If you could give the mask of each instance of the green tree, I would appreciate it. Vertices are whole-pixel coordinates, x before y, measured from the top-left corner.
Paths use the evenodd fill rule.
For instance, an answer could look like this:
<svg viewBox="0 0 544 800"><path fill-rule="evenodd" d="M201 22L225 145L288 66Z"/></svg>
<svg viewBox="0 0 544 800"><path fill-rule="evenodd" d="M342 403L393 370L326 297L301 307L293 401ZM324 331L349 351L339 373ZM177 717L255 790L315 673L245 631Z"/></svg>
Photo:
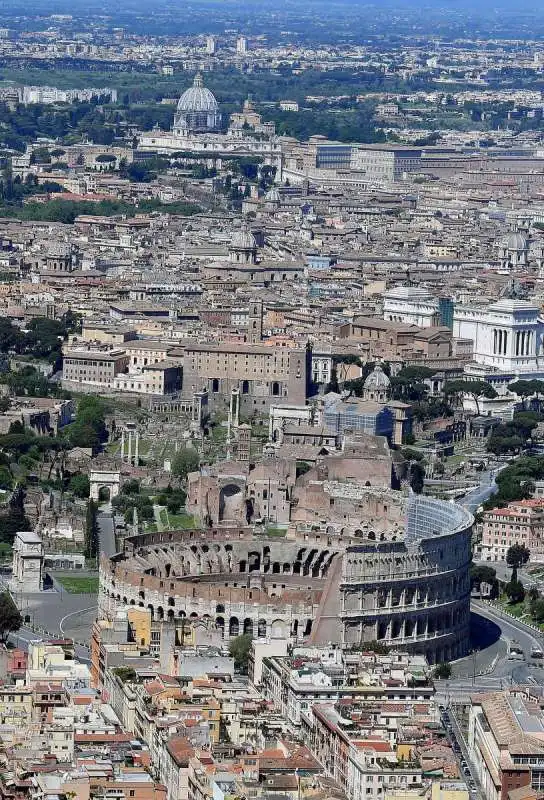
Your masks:
<svg viewBox="0 0 544 800"><path fill-rule="evenodd" d="M538 598L531 607L531 615L535 621L539 623L544 622L544 599Z"/></svg>
<svg viewBox="0 0 544 800"><path fill-rule="evenodd" d="M107 439L107 432L105 422L105 406L103 402L100 398L92 396L86 396L79 401L75 421L64 429L72 447L82 447L95 449Z"/></svg>
<svg viewBox="0 0 544 800"><path fill-rule="evenodd" d="M414 493L421 494L423 490L424 485L425 471L422 465L419 462L415 461L410 464L409 477L410 485Z"/></svg>
<svg viewBox="0 0 544 800"><path fill-rule="evenodd" d="M518 380L508 385L509 390L516 394L517 396L522 398L523 405L525 409L527 398L535 394L535 386L533 380Z"/></svg>
<svg viewBox="0 0 544 800"><path fill-rule="evenodd" d="M0 468L0 489L8 490L12 488L13 482L13 477L8 467L3 465Z"/></svg>
<svg viewBox="0 0 544 800"><path fill-rule="evenodd" d="M98 512L98 508L97 504L94 500L90 499L87 504L85 531L84 550L84 554L86 558L93 559L98 556L99 548L99 529L97 516Z"/></svg>
<svg viewBox="0 0 544 800"><path fill-rule="evenodd" d="M525 595L525 591L522 582L516 579L512 579L505 587L505 593L508 598L510 603L513 604L519 603L524 601Z"/></svg>
<svg viewBox="0 0 544 800"><path fill-rule="evenodd" d="M200 461L197 451L191 447L186 447L177 452L172 461L171 468L172 474L179 478L181 480L185 480L190 472L196 471L198 469Z"/></svg>
<svg viewBox="0 0 544 800"><path fill-rule="evenodd" d="M113 669L113 673L120 679L122 683L131 682L135 681L137 677L137 674L134 668L126 666L121 666Z"/></svg>
<svg viewBox="0 0 544 800"><path fill-rule="evenodd" d="M405 402L422 402L427 396L429 387L425 384L425 380L430 379L436 372L428 367L408 366L401 369L396 376L391 378L391 394L393 399L399 400Z"/></svg>
<svg viewBox="0 0 544 800"><path fill-rule="evenodd" d="M13 493L6 510L0 513L0 541L12 544L15 534L19 531L31 531L32 527L24 512L24 490L19 486Z"/></svg>
<svg viewBox="0 0 544 800"><path fill-rule="evenodd" d="M443 663L438 664L433 671L433 677L440 680L448 680L451 676L452 672L452 668L450 663L446 662L441 662Z"/></svg>
<svg viewBox="0 0 544 800"><path fill-rule="evenodd" d="M517 572L519 568L528 562L530 555L529 549L523 544L516 543L508 548L506 555L506 564L512 568L512 573L511 582L517 580Z"/></svg>
<svg viewBox="0 0 544 800"><path fill-rule="evenodd" d="M470 571L471 588L475 588L479 590L481 583L492 585L496 578L496 570L490 566L484 565L478 565L472 564Z"/></svg>
<svg viewBox="0 0 544 800"><path fill-rule="evenodd" d="M460 402L464 394L472 397L476 406L476 414L480 414L479 398L493 399L497 397L497 393L493 387L485 381L481 380L467 380L459 379L446 382L443 391L446 398L457 397Z"/></svg>
<svg viewBox="0 0 544 800"><path fill-rule="evenodd" d="M245 674L247 673L248 664L252 641L252 638L250 634L243 634L231 640L229 644L229 653L234 659L234 664L236 669Z"/></svg>
<svg viewBox="0 0 544 800"><path fill-rule="evenodd" d="M70 478L69 488L77 498L85 499L89 497L90 487L90 481L88 476L81 473L77 473Z"/></svg>
<svg viewBox="0 0 544 800"><path fill-rule="evenodd" d="M23 621L22 617L9 592L5 591L0 594L0 640L5 641L9 633L17 632L22 625Z"/></svg>
<svg viewBox="0 0 544 800"><path fill-rule="evenodd" d="M7 317L0 317L0 350L4 353L11 351L19 352L22 346L24 340L24 336L20 330L13 325Z"/></svg>
<svg viewBox="0 0 544 800"><path fill-rule="evenodd" d="M140 484L138 480L134 479L130 479L124 483L122 489L122 493L127 495L134 494L140 494Z"/></svg>

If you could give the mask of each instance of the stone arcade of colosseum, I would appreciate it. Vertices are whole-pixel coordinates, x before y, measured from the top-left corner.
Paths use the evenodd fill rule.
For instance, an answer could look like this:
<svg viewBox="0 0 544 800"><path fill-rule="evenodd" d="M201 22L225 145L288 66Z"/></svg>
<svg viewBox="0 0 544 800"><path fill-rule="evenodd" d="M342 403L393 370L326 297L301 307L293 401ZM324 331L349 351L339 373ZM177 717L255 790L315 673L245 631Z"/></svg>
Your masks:
<svg viewBox="0 0 544 800"><path fill-rule="evenodd" d="M199 619L219 629L225 640L245 632L257 636L286 637L318 643L341 641L347 646L375 640L425 654L431 663L464 656L469 642L469 571L472 516L458 506L424 497L344 484L333 487L335 499L347 491L361 518L357 529L348 535L299 529L293 538L280 539L255 535L252 529L231 527L135 535L125 539L122 553L101 561L99 605L103 616L113 616L118 609L130 605L149 609L156 620Z"/></svg>

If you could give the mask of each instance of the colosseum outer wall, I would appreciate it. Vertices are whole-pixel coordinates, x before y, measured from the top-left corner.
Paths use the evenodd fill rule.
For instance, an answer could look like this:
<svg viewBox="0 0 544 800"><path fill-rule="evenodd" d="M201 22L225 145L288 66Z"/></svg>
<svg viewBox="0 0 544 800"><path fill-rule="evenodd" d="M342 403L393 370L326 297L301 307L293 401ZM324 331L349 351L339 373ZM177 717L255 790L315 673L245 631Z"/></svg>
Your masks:
<svg viewBox="0 0 544 800"><path fill-rule="evenodd" d="M408 503L406 535L402 541L376 541L348 547L344 556L341 589L341 612L344 644L351 645L377 640L391 647L399 647L424 654L431 663L451 660L465 655L469 645L471 533L472 516L458 506L422 497L412 497Z"/></svg>

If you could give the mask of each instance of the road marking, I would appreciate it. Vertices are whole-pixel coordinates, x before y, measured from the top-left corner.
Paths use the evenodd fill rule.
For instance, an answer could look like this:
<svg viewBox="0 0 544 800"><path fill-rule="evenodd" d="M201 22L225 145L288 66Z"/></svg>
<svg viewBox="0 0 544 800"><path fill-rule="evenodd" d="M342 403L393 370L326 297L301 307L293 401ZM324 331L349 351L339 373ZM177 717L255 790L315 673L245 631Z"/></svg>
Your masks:
<svg viewBox="0 0 544 800"><path fill-rule="evenodd" d="M66 615L60 620L59 625L59 629L64 636L65 632L63 626L66 620L71 617L74 616L85 613L89 611L97 609L97 604L90 607L72 612Z"/></svg>

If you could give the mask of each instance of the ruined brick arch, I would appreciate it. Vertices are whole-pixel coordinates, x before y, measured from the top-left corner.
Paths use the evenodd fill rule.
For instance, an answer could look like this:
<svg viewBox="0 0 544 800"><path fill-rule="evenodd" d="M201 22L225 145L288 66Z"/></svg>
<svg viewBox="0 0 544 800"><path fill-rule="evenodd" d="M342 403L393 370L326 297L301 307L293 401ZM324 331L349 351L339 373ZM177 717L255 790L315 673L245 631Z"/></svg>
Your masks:
<svg viewBox="0 0 544 800"><path fill-rule="evenodd" d="M261 554L257 551L252 551L248 553L248 571L250 572L255 571L259 571L261 567Z"/></svg>
<svg viewBox="0 0 544 800"><path fill-rule="evenodd" d="M243 626L243 634L248 635L253 635L253 626L254 628L253 619L248 617L244 619Z"/></svg>

